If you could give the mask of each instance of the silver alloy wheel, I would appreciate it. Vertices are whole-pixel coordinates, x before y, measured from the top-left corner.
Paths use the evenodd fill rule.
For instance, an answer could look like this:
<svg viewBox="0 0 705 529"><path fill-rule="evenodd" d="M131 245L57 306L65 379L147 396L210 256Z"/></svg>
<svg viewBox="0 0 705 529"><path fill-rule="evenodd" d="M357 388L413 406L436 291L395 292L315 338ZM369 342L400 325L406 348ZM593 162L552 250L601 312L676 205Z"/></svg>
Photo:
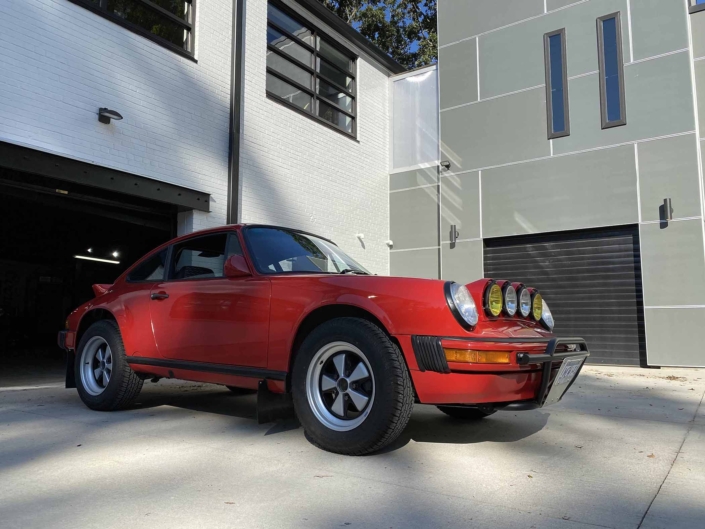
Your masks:
<svg viewBox="0 0 705 529"><path fill-rule="evenodd" d="M99 336L95 336L88 341L83 349L81 360L80 373L82 384L87 393L93 396L98 396L105 390L109 383L112 372L113 364L112 351L105 339Z"/></svg>
<svg viewBox="0 0 705 529"><path fill-rule="evenodd" d="M372 408L375 394L374 376L368 360L360 349L348 342L331 342L316 352L309 366L306 379L306 391L309 404L314 414L323 425L334 431L350 431L364 422Z"/></svg>

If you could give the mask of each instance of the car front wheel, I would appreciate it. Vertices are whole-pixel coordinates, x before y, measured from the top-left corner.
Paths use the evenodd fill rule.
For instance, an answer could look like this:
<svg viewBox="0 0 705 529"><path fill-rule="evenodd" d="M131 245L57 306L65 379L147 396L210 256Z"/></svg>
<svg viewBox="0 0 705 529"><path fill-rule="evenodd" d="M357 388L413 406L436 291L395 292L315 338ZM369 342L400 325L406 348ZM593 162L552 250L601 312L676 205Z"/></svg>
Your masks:
<svg viewBox="0 0 705 529"><path fill-rule="evenodd" d="M292 382L293 400L297 415L310 440L319 447L332 452L351 455L361 455L379 450L394 441L404 429L410 417L414 401L413 389L403 356L397 347L381 329L369 321L357 318L338 318L325 323L317 328L304 340L295 359Z"/></svg>
<svg viewBox="0 0 705 529"><path fill-rule="evenodd" d="M125 350L117 324L109 320L100 320L90 326L80 340L75 363L75 377L77 389L81 400L91 409L102 411L111 411L125 408L130 405L140 392L144 381L134 373L125 359Z"/></svg>

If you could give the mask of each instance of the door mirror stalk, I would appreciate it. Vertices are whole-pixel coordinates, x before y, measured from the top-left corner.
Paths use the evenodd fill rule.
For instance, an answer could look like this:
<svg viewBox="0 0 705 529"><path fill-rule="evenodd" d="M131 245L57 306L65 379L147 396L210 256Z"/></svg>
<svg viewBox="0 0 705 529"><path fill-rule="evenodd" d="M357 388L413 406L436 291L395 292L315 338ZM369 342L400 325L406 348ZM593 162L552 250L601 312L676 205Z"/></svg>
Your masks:
<svg viewBox="0 0 705 529"><path fill-rule="evenodd" d="M226 261L224 267L224 277L234 278L247 277L252 275L250 270L244 257L240 255L231 255Z"/></svg>

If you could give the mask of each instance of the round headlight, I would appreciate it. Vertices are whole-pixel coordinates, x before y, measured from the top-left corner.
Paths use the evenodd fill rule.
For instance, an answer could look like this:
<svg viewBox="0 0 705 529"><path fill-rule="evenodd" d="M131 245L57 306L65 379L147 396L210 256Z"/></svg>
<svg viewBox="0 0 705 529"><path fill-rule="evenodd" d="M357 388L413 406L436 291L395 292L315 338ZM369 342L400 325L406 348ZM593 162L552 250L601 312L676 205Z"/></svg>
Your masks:
<svg viewBox="0 0 705 529"><path fill-rule="evenodd" d="M542 312L541 321L548 330L552 331L554 324L554 320L551 312L546 302L544 300L542 303Z"/></svg>
<svg viewBox="0 0 705 529"><path fill-rule="evenodd" d="M528 317L531 311L531 296L527 288L522 287L520 290L519 301L519 310L522 317Z"/></svg>
<svg viewBox="0 0 705 529"><path fill-rule="evenodd" d="M475 303L468 289L463 285L455 283L446 283L446 299L450 309L461 325L474 327L478 323L479 315Z"/></svg>
<svg viewBox="0 0 705 529"><path fill-rule="evenodd" d="M511 317L515 315L517 310L517 296L516 289L510 284L506 282L504 289L504 309L506 314Z"/></svg>
<svg viewBox="0 0 705 529"><path fill-rule="evenodd" d="M501 313L503 306L503 297L501 288L495 283L490 283L485 292L485 309L490 316L497 317Z"/></svg>
<svg viewBox="0 0 705 529"><path fill-rule="evenodd" d="M543 300L541 294L537 292L535 292L532 298L532 316L536 321L540 321L541 319L543 308Z"/></svg>

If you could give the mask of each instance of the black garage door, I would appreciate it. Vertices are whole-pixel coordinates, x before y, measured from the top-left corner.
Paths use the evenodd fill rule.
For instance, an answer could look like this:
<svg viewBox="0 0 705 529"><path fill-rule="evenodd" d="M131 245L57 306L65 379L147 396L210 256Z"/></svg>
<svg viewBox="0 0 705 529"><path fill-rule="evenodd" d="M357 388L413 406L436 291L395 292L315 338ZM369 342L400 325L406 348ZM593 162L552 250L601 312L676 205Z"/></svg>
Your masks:
<svg viewBox="0 0 705 529"><path fill-rule="evenodd" d="M516 280L538 288L550 306L556 321L555 332L560 335L582 337L586 339L591 352L590 363L644 365L645 353L644 318L638 228L634 226L485 240L484 264L486 277Z"/></svg>

